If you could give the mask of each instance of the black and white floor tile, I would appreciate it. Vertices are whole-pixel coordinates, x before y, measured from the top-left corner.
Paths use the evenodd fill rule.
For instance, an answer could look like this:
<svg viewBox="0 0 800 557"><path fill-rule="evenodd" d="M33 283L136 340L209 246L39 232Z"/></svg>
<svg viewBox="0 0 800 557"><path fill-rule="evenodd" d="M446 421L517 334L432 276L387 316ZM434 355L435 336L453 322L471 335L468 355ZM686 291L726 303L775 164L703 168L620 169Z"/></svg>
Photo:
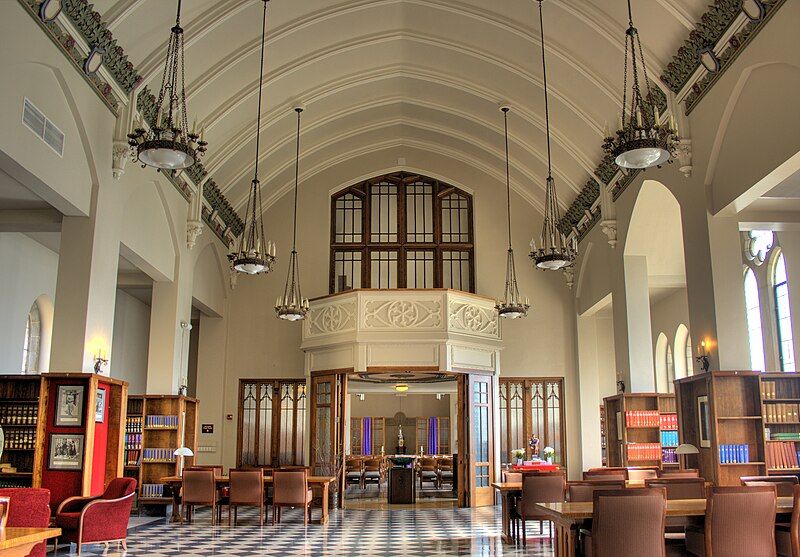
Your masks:
<svg viewBox="0 0 800 557"><path fill-rule="evenodd" d="M139 526L129 532L127 555L113 545L105 555L115 557L235 556L285 556L344 557L371 556L401 557L467 555L486 557L516 556L549 557L554 555L552 544L547 538L530 539L526 548L503 544L500 538L500 507L472 509L350 510L332 512L329 523L323 526L317 524L303 525L300 510L284 511L282 524L259 526L257 512L242 509L237 527L228 527L225 518L223 525L211 527L208 511L198 510L192 525L167 524L164 519ZM84 547L83 555L102 555L104 549L102 545ZM529 537L537 537L538 523L529 523ZM70 553L65 546L59 550L59 555L76 555L73 545Z"/></svg>

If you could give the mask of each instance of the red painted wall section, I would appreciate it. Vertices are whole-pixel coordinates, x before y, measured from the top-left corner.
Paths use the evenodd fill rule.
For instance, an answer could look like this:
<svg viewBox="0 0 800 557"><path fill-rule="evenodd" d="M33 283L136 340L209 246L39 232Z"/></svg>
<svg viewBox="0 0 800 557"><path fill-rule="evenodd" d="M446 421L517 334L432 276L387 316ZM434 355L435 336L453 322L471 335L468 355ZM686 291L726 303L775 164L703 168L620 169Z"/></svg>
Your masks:
<svg viewBox="0 0 800 557"><path fill-rule="evenodd" d="M42 487L50 490L51 494L50 506L54 511L61 502L68 497L81 495L82 487L82 470L51 470L49 466L50 458L50 443L52 434L56 433L73 434L83 434L85 444L85 430L88 419L94 419L94 408L88 408L87 403L89 396L87 382L83 381L77 382L73 380L60 380L49 382L48 402L44 442L44 464L42 472ZM56 406L59 385L80 385L84 385L84 397L83 401L84 415L83 423L80 427L70 426L55 426Z"/></svg>
<svg viewBox="0 0 800 557"><path fill-rule="evenodd" d="M102 414L103 418L102 422L96 421L94 408L91 414L91 419L95 420L94 450L93 454L91 488L91 496L100 495L104 491L108 436L108 408L110 397L110 385L105 383L98 383L98 390L105 391L105 396L103 402Z"/></svg>

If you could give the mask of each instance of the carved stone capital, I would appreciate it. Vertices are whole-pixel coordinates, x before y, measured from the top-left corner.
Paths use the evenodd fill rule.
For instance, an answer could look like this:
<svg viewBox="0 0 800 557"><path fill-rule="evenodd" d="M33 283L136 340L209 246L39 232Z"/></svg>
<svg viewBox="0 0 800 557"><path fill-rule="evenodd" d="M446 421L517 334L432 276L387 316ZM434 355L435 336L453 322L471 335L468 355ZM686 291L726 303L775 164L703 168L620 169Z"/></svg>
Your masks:
<svg viewBox="0 0 800 557"><path fill-rule="evenodd" d="M130 153L130 146L124 141L114 141L112 155L113 160L112 163L112 173L114 178L118 180L124 175L126 163Z"/></svg>
<svg viewBox="0 0 800 557"><path fill-rule="evenodd" d="M602 232L607 236L609 245L613 248L615 248L617 241L617 220L602 220L600 224Z"/></svg>
<svg viewBox="0 0 800 557"><path fill-rule="evenodd" d="M230 268L229 279L231 291L235 289L237 285L238 276L238 272Z"/></svg>
<svg viewBox="0 0 800 557"><path fill-rule="evenodd" d="M196 244L196 241L199 235L201 235L203 230L203 225L202 221L194 220L188 220L187 223L187 247L189 250L193 249Z"/></svg>
<svg viewBox="0 0 800 557"><path fill-rule="evenodd" d="M563 269L564 276L567 287L572 290L574 283L574 267L568 266Z"/></svg>
<svg viewBox="0 0 800 557"><path fill-rule="evenodd" d="M687 178L691 176L692 172L692 152L691 147L692 139L681 139L676 149L676 157L680 164L679 169Z"/></svg>

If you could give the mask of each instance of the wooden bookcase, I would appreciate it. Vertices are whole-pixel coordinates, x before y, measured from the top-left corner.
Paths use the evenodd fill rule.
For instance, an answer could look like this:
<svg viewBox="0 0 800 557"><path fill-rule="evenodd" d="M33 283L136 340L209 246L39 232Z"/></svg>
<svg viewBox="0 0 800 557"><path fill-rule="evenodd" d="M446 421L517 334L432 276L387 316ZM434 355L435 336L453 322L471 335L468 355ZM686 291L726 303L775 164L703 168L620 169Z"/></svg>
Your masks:
<svg viewBox="0 0 800 557"><path fill-rule="evenodd" d="M675 395L660 393L631 393L605 397L603 406L605 411L600 427L605 427L606 465L611 467L646 466L671 467L678 463L662 462L663 453L661 444L662 416L676 414ZM652 413L652 422L648 425L637 423L631 413L644 412ZM645 446L650 449L652 454L642 455L637 453Z"/></svg>
<svg viewBox="0 0 800 557"><path fill-rule="evenodd" d="M123 463L124 467L123 476L136 479L138 484L140 480L141 450L144 418L143 417L144 397L140 395L128 396L127 413L125 431ZM138 496L138 489L134 502L134 511L139 511Z"/></svg>
<svg viewBox="0 0 800 557"><path fill-rule="evenodd" d="M798 452L800 448L800 373L774 372L760 374L761 384L762 413L765 430L765 458L768 474L778 475L789 474L800 474L800 466L798 466Z"/></svg>
<svg viewBox="0 0 800 557"><path fill-rule="evenodd" d="M601 451L601 462L602 466L608 466L607 451L607 435L605 406L601 404L600 407L600 429Z"/></svg>
<svg viewBox="0 0 800 557"><path fill-rule="evenodd" d="M171 504L172 500L170 496L164 493L161 478L179 474L179 461L172 453L182 445L189 448L196 454L197 450L197 432L198 400L189 397L174 395L142 395L141 400L141 451L138 470L139 486L138 505ZM194 462L194 457L185 457L183 466L191 466Z"/></svg>
<svg viewBox="0 0 800 557"><path fill-rule="evenodd" d="M36 453L41 444L38 428L45 409L41 402L42 379L37 375L1 375L0 380L0 421L4 434L4 443L1 460L6 472L0 471L0 487L38 487L41 479L41 474L35 472Z"/></svg>
<svg viewBox="0 0 800 557"><path fill-rule="evenodd" d="M685 378L675 381L676 389L681 441L698 447L699 455L687 455L687 467L698 468L702 477L718 486L738 486L742 475L766 475L763 408L761 397L761 373L756 371L714 371ZM729 445L747 445L749 460L745 462L726 462L722 447ZM701 421L701 411L704 417Z"/></svg>

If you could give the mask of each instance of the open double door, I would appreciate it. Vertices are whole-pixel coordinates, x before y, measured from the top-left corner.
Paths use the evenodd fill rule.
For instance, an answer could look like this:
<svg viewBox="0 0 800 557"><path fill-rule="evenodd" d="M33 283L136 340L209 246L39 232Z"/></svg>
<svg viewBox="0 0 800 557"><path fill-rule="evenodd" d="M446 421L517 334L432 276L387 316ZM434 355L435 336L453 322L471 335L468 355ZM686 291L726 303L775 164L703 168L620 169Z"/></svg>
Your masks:
<svg viewBox="0 0 800 557"><path fill-rule="evenodd" d="M494 493L491 484L494 478L496 461L494 432L495 412L495 382L493 376L476 373L456 373L458 401L457 432L458 476L459 480L458 503L460 507L476 507L494 504ZM339 475L343 486L344 461L345 411L347 396L348 375L353 370L333 370L312 373L310 388L310 461L313 473L323 475ZM343 498L339 497L340 506Z"/></svg>

